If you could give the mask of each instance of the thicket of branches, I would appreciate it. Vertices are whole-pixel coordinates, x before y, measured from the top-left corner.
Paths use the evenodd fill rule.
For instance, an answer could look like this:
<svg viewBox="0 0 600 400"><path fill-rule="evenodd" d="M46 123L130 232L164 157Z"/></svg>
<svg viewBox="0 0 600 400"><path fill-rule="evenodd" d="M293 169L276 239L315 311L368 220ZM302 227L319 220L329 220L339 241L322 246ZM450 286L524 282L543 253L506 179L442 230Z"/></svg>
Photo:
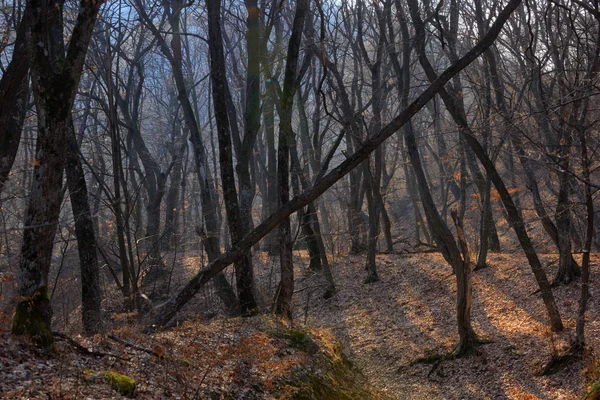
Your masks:
<svg viewBox="0 0 600 400"><path fill-rule="evenodd" d="M91 334L103 331L102 301L108 291L121 293L123 309L147 310L146 292L163 304L153 310L153 324L165 324L210 279L228 315L250 315L264 310L293 318L294 247L308 250L310 270L324 274L326 298L336 294L330 259L334 254L365 253L365 285L378 280L376 253L428 246L440 250L458 279L457 316L460 340L455 354L469 352L478 339L470 324L471 270L486 267L487 251L500 251L509 240L516 240L528 258L554 331L563 329L551 286L583 279L575 345L583 346L590 252L600 246L596 229L595 194L598 188L598 70L600 66L600 11L596 2L575 0L522 1L312 0L183 1L123 0L109 1L18 0L2 7L0 106L0 263L19 276L13 332L27 333L50 345L51 299L65 267L80 284L84 331ZM275 293L258 293L255 280L256 252L266 252L280 261L279 283ZM172 295L173 274L182 274L176 261L186 255L201 256L202 270ZM549 280L536 252L542 246L559 254L558 274ZM541 225L544 233L533 239L527 227ZM259 310L266 296L273 296L270 309ZM65 260L70 248L77 248L78 257ZM233 280L222 272L233 263ZM583 251L581 266L572 257Z"/></svg>

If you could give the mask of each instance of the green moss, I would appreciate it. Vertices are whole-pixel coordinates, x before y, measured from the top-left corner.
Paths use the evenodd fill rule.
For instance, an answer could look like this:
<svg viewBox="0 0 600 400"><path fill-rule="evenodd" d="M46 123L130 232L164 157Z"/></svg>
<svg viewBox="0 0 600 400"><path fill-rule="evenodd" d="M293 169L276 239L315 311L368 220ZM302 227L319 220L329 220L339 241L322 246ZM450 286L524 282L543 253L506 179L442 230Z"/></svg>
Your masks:
<svg viewBox="0 0 600 400"><path fill-rule="evenodd" d="M54 338L51 331L51 321L52 313L50 303L50 298L47 286L42 286L35 291L34 294L25 300L18 303L13 320L12 333L19 335L27 334L37 344L46 348L52 348L54 343Z"/></svg>
<svg viewBox="0 0 600 400"><path fill-rule="evenodd" d="M107 383L116 391L122 395L128 397L133 397L135 393L136 385L135 381L131 378L113 371L102 371L98 372L91 370L86 370L85 375L86 381L91 382L96 382L100 377Z"/></svg>
<svg viewBox="0 0 600 400"><path fill-rule="evenodd" d="M583 400L600 400L600 381L595 381L591 386L587 393L584 395Z"/></svg>
<svg viewBox="0 0 600 400"><path fill-rule="evenodd" d="M301 368L295 371L292 377L284 386L282 398L297 400L327 399L332 400L368 400L382 397L375 394L369 389L363 376L353 365L341 350L341 346L337 344L329 349L325 345L314 360L319 368L313 369Z"/></svg>
<svg viewBox="0 0 600 400"><path fill-rule="evenodd" d="M278 338L290 340L291 344L293 347L310 354L313 354L317 352L319 348L309 333L298 329L288 329L284 330L275 330L271 331L272 335Z"/></svg>
<svg viewBox="0 0 600 400"><path fill-rule="evenodd" d="M328 363L328 367L321 371L303 371L296 374L296 379L291 383L295 389L289 398L296 400L323 399L336 400L364 400L376 398L376 396L363 384L364 380L358 371L354 370L352 366L344 361L340 360Z"/></svg>
<svg viewBox="0 0 600 400"><path fill-rule="evenodd" d="M109 383L113 389L122 395L129 397L133 397L135 391L136 385L134 380L128 376L122 375L112 371L103 371L99 374L103 376L107 383Z"/></svg>

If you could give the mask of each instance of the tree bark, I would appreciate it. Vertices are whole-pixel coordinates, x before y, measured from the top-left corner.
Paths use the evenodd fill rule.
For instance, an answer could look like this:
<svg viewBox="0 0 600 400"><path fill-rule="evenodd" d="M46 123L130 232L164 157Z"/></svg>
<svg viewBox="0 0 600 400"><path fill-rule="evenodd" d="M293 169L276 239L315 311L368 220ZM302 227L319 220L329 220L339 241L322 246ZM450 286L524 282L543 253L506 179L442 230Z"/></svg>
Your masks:
<svg viewBox="0 0 600 400"><path fill-rule="evenodd" d="M0 127L0 193L1 195L17 154L27 107L29 88L28 82L29 64L29 58L26 34L30 11L27 4L22 20L18 25L16 40L14 46L12 59L0 79Z"/></svg>
<svg viewBox="0 0 600 400"><path fill-rule="evenodd" d="M457 319L458 325L459 341L455 348L454 353L457 356L465 355L473 351L477 338L471 323L472 292L471 277L471 263L468 245L465 236L462 222L459 218L457 211L452 209L451 215L457 230L457 237L461 247L462 257L462 262L458 263L456 270L457 292Z"/></svg>
<svg viewBox="0 0 600 400"><path fill-rule="evenodd" d="M66 162L65 169L71 204L75 222L75 231L79 256L81 274L82 316L83 328L86 334L91 335L97 334L103 330L103 326L101 310L101 297L97 245L93 222L89 204L87 187L72 119L68 122Z"/></svg>
<svg viewBox="0 0 600 400"><path fill-rule="evenodd" d="M227 107L226 92L228 91L225 73L225 60L223 50L223 42L220 24L220 16L221 8L220 1L207 0L206 4L208 12L209 42L211 77L215 119L217 127L219 147L219 162L221 175L223 194L228 223L233 246L246 234L248 220L243 222L238 201L233 164L233 156L229 117L227 113ZM251 255L248 251L235 265L237 286L242 314L247 315L254 313L257 307L254 297Z"/></svg>
<svg viewBox="0 0 600 400"><path fill-rule="evenodd" d="M283 86L279 109L280 122L277 166L278 174L277 188L280 207L286 205L289 201L290 148L294 143L292 127L292 110L296 86L297 68L301 41L304 28L305 18L309 10L309 0L297 0L291 35L289 40L286 61ZM280 282L273 303L273 312L287 319L292 319L292 299L294 288L294 277L292 251L293 244L291 234L290 221L289 216L282 220L279 226L280 267L281 273Z"/></svg>
<svg viewBox="0 0 600 400"><path fill-rule="evenodd" d="M52 313L48 291L48 278L54 241L60 209L63 172L65 164L64 150L67 146L68 121L78 86L86 53L96 20L96 15L102 3L82 1L68 47L63 43L63 4L61 0L31 0L29 4L31 8L30 24L31 34L31 45L30 64L32 69L34 94L38 118L38 138L32 184L28 207L25 216L23 241L21 254L18 292L22 299L18 304L13 323L13 332L17 334L27 333L38 343L44 346L52 346L54 341L51 331L51 319Z"/></svg>

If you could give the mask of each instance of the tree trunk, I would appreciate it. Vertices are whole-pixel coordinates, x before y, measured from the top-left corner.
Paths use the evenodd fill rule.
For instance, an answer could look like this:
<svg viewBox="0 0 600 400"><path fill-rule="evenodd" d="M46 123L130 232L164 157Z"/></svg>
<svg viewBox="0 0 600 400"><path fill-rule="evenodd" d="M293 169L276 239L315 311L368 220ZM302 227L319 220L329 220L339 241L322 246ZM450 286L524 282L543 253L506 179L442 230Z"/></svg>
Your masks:
<svg viewBox="0 0 600 400"><path fill-rule="evenodd" d="M284 80L279 110L280 122L277 171L278 169L278 194L280 207L286 205L289 201L290 146L294 143L292 127L292 110L296 85L297 67L305 19L309 9L309 0L297 0L292 30L288 45ZM292 319L292 299L294 288L294 277L292 253L292 240L290 228L290 220L287 216L279 225L280 241L280 262L281 276L279 286L273 302L273 309L276 314L288 319Z"/></svg>
<svg viewBox="0 0 600 400"><path fill-rule="evenodd" d="M65 164L64 151L67 145L68 120L78 87L84 60L101 3L82 2L80 6L77 21L73 29L67 52L63 40L63 9L61 0L33 0L28 3L31 7L30 25L32 42L37 46L32 46L31 63L34 93L38 119L38 138L31 191L25 218L18 292L23 299L18 304L13 323L13 332L17 334L27 333L38 343L44 346L52 346L54 341L51 331L51 319L52 313L48 291L48 273L50 268L54 241L60 210L63 171ZM57 70L56 65L63 66Z"/></svg>
<svg viewBox="0 0 600 400"><path fill-rule="evenodd" d="M480 226L480 243L477 263L475 269L476 270L486 267L487 263L488 244L490 237L490 227L491 225L488 217L491 206L490 198L491 194L491 180L488 178L485 185L484 197L482 200L481 221Z"/></svg>
<svg viewBox="0 0 600 400"><path fill-rule="evenodd" d="M199 126L190 99L189 93L182 70L182 62L181 55L176 52L172 52L162 35L146 12L140 0L135 0L136 7L142 18L155 37L161 50L170 63L177 90L177 96L181 106L185 122L190 134L190 140L194 153L194 160L200 188L200 195L202 206L202 214L206 230L206 238L204 246L207 253L209 262L213 262L221 256L219 241L219 226L217 204L217 195L210 172L210 167L206 160L206 151ZM219 276L215 282L217 293L227 309L232 313L239 309L239 305L229 303L236 296L224 276ZM178 24L174 24L174 41L180 41L180 34L178 30ZM176 15L172 15L171 22L177 21L182 8L178 8ZM174 48L181 48L181 43Z"/></svg>
<svg viewBox="0 0 600 400"><path fill-rule="evenodd" d="M209 28L209 44L212 88L215 120L217 125L219 148L219 161L223 194L229 229L233 246L246 234L239 206L233 166L233 156L230 127L227 111L226 91L228 91L225 73L225 62L220 24L220 15L221 9L220 2L209 0L207 4ZM254 297L251 256L250 252L235 263L237 288L242 314L247 315L254 313L257 307Z"/></svg>
<svg viewBox="0 0 600 400"><path fill-rule="evenodd" d="M585 202L586 206L587 220L586 234L583 251L582 264L581 292L576 322L576 333L573 345L575 350L582 350L585 345L585 315L589 298L590 253L595 231L594 224L594 205L592 189L589 184L584 184ZM586 140L586 133L582 128L578 135L581 147L582 169L584 179L589 182L590 174L588 150Z"/></svg>
<svg viewBox="0 0 600 400"><path fill-rule="evenodd" d="M471 276L471 263L468 245L465 236L462 222L458 217L457 211L453 210L451 215L457 230L457 237L460 244L463 260L457 266L456 270L457 292L457 314L459 341L454 351L455 356L460 356L468 354L474 350L474 346L477 340L477 337L472 327L471 320L472 295Z"/></svg>
<svg viewBox="0 0 600 400"><path fill-rule="evenodd" d="M558 160L557 160L561 170L559 173L559 191L556 210L556 225L558 237L559 261L559 265L558 270L553 282L555 284L561 283L568 284L582 274L578 266L573 260L571 248L571 209L572 205L569 199L571 176L569 172L570 162L570 148L572 144L572 137L565 123L561 123L561 137L559 141Z"/></svg>
<svg viewBox="0 0 600 400"><path fill-rule="evenodd" d="M0 193L1 195L17 154L27 107L29 88L28 82L29 62L28 47L26 34L30 11L27 5L23 17L18 27L11 61L0 79L0 106Z"/></svg>
<svg viewBox="0 0 600 400"><path fill-rule="evenodd" d="M180 189L183 185L184 176L183 175L183 160L186 153L187 143L181 143L178 147L176 142L174 141L173 169L171 176L170 183L165 202L166 209L165 214L165 227L163 245L165 249L171 249L177 247L179 240L179 223L181 211L180 202Z"/></svg>
<svg viewBox="0 0 600 400"><path fill-rule="evenodd" d="M367 258L366 262L367 276L364 283L371 283L376 282L379 280L377 272L376 262L377 246L379 231L379 222L380 218L379 209L379 205L376 198L377 194L376 183L368 162L363 163L365 192L367 197L367 203L369 215L368 222L369 232L367 246Z"/></svg>
<svg viewBox="0 0 600 400"><path fill-rule="evenodd" d="M82 307L81 312L82 316L83 328L86 334L91 335L97 334L103 330L101 307L101 296L97 246L92 217L89 206L87 186L82 165L72 120L68 122L66 162L65 168L71 204L75 222L75 231L79 256L81 275Z"/></svg>

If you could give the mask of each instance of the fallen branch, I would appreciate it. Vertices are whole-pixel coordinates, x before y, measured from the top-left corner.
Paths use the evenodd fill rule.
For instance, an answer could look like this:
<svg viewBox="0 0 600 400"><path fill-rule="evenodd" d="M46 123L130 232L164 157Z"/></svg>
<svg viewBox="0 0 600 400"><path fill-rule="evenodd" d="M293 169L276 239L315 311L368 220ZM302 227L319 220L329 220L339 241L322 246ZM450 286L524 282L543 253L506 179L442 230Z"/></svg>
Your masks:
<svg viewBox="0 0 600 400"><path fill-rule="evenodd" d="M129 342L114 335L110 334L107 337L112 340L129 348L131 348L135 350L147 353L156 357L159 359L167 359L163 354L158 352L154 350L145 348Z"/></svg>
<svg viewBox="0 0 600 400"><path fill-rule="evenodd" d="M113 357L123 360L128 360L125 358L114 354L95 351L86 347L82 345L72 338L62 333L58 332L52 332L52 335L59 340L65 341L75 348L79 353L84 355L98 357L102 357L106 356Z"/></svg>

